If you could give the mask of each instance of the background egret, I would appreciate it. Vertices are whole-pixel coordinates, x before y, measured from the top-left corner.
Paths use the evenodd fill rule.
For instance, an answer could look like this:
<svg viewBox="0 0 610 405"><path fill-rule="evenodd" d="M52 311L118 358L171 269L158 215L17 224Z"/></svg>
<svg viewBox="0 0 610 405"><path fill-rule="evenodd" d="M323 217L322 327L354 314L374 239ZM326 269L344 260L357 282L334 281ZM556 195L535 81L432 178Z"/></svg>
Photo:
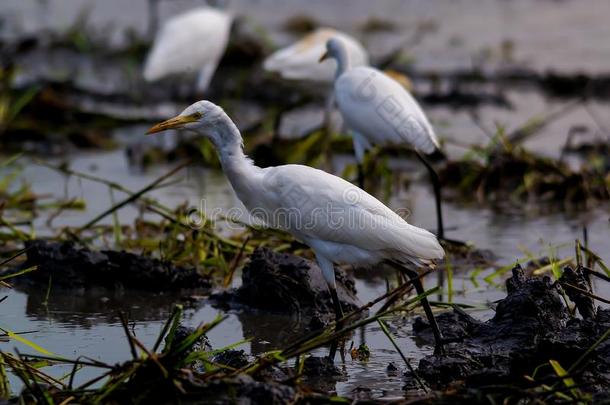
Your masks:
<svg viewBox="0 0 610 405"><path fill-rule="evenodd" d="M148 81L154 81L170 75L198 73L196 90L200 93L206 90L228 43L232 18L227 12L211 7L199 7L173 17L168 20L156 35L152 49L147 57L143 72L144 78Z"/></svg>
<svg viewBox="0 0 610 405"><path fill-rule="evenodd" d="M216 148L223 170L238 197L253 216L272 227L285 230L312 248L331 294L337 319L343 316L336 290L335 276L333 263L343 263L361 266L372 266L386 261L401 268L411 279L418 293L424 292L417 270L444 256L444 251L432 233L409 224L397 214L371 195L341 178L311 167L295 164L264 168L257 167L244 153L242 136L236 126L220 107L208 101L200 101L185 109L180 115L152 127L147 133L155 133L166 130L182 128L193 131L209 139ZM423 298L422 303L434 332L437 350L442 347L442 338L427 299Z"/></svg>
<svg viewBox="0 0 610 405"><path fill-rule="evenodd" d="M350 35L332 28L324 27L317 29L290 46L277 50L265 59L262 66L266 71L278 74L282 79L317 83L325 86L333 84L336 68L336 63L330 60L320 62L320 58L326 51L326 44L328 40L334 37L341 39L345 45L350 60L353 66L368 66L370 62L368 53L364 47L357 39ZM331 126L331 115L335 105L334 95L331 91L326 100L324 120L324 125L330 133ZM407 77L396 71L386 71L410 91L411 82Z"/></svg>
<svg viewBox="0 0 610 405"><path fill-rule="evenodd" d="M263 67L266 71L278 74L282 79L317 83L323 86L331 86L336 68L334 61L319 62L320 57L325 53L326 43L330 38L337 37L342 39L352 62L356 66L369 65L369 57L365 49L359 41L348 34L332 28L322 27L306 35L294 44L276 51L266 58L263 63ZM334 108L334 100L332 92L327 96L324 114L324 126L329 132L331 127L331 115Z"/></svg>
<svg viewBox="0 0 610 405"><path fill-rule="evenodd" d="M331 38L336 37L341 39L345 45L348 54L354 66L369 65L369 57L363 46L354 38L347 34L331 28L319 28L295 43L285 48L278 50L266 58L263 64L265 70L279 74L283 79L312 81L323 83L332 83L336 67L332 61L319 63L320 58L326 50L326 42Z"/></svg>
<svg viewBox="0 0 610 405"><path fill-rule="evenodd" d="M346 125L351 131L355 153L358 163L360 188L364 185L364 175L362 165L366 151L373 145L406 144L413 146L417 155L429 171L434 188L436 202L438 237L444 238L440 190L440 183L437 174L429 162L419 153L432 154L439 151L439 143L434 130L417 102L401 84L375 68L364 66L352 66L347 47L340 38L331 38L326 45L327 50L320 60L331 58L336 59L337 65L335 76L334 91L335 99Z"/></svg>

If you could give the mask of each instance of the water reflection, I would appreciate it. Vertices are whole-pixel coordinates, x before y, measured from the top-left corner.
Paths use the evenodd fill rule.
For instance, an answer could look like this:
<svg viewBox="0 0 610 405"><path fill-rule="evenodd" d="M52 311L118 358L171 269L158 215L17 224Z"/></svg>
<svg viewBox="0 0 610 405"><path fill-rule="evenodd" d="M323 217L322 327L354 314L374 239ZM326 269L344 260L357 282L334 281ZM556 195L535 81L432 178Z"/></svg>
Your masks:
<svg viewBox="0 0 610 405"><path fill-rule="evenodd" d="M185 298L177 295L117 289L94 288L88 289L52 289L48 295L46 289L39 286L18 286L16 290L27 295L25 310L27 316L33 321L47 321L51 320L67 326L90 329L100 324L113 324L119 321L118 312L124 312L133 322L144 322L157 321L166 319L176 303L184 302Z"/></svg>
<svg viewBox="0 0 610 405"><path fill-rule="evenodd" d="M242 311L236 315L242 325L244 337L248 338L252 338L251 345L252 354L259 354L267 351L284 347L288 344L297 340L306 334L310 332L307 327L307 323L300 321L296 318L280 314L273 314L258 312Z"/></svg>

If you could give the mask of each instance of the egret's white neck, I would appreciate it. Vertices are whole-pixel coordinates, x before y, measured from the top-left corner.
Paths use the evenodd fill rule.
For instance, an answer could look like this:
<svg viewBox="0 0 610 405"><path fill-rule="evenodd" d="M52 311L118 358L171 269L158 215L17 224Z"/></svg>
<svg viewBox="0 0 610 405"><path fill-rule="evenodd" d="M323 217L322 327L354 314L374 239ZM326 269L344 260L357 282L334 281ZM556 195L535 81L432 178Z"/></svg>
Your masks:
<svg viewBox="0 0 610 405"><path fill-rule="evenodd" d="M339 46L335 51L335 58L337 63L337 67L335 75L336 79L351 68L351 62L345 46Z"/></svg>
<svg viewBox="0 0 610 405"><path fill-rule="evenodd" d="M246 156L243 150L243 139L238 129L228 116L223 113L224 116L219 119L214 127L210 131L210 139L216 148L223 171L227 177L237 195L246 206L249 206L248 196L254 195L249 191L252 187L256 187L256 179L262 169L256 166L253 161Z"/></svg>
<svg viewBox="0 0 610 405"><path fill-rule="evenodd" d="M215 126L210 130L211 134L210 138L216 149L224 172L229 176L230 173L239 172L249 167L253 167L253 162L246 156L243 150L243 139L238 129L227 115L218 120Z"/></svg>

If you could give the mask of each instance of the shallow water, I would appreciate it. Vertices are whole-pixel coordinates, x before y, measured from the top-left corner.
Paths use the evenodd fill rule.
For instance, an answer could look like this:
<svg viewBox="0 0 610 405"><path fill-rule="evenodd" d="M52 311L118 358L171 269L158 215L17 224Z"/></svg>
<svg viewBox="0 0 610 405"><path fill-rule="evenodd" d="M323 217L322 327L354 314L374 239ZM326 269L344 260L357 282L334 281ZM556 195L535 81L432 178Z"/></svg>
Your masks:
<svg viewBox="0 0 610 405"><path fill-rule="evenodd" d="M476 1L477 14L471 13L476 0L442 1L365 1L324 1L307 2L306 8L295 1L263 0L231 0L231 8L242 14L248 11L251 23L272 27L273 38L281 45L292 38L276 29L288 16L304 13L353 32L366 14L393 21L403 27L396 33L365 38L370 48L379 53L409 36L417 22L432 21L438 29L411 49L418 70L448 70L469 67L491 48L491 68L507 66L496 54L503 40L514 42L514 61L542 71L551 68L562 71L607 72L610 48L606 47L608 4L593 1ZM127 291L64 291L52 289L45 303L46 290L0 290L0 296L9 296L1 305L0 327L18 331L36 331L26 337L57 354L72 358L83 354L112 364L129 358L130 354L116 311L126 311L139 340L151 347L177 296ZM472 241L477 247L495 252L499 264L511 264L531 250L534 254L563 256L572 254L574 240L582 236L582 226L588 226L590 247L609 260L608 215L605 207L581 212L547 212L544 208L496 209L447 202L444 208L449 237ZM88 203L85 211L66 211L49 226L43 216L35 220L34 227L39 235L51 234L57 227L81 225L113 204L107 186L65 176L24 159L22 176L37 194L48 194L56 198L84 198ZM348 380L336 384L337 393L350 396L359 385L373 388L373 396L391 398L402 395L403 378L387 376L385 370L390 361L404 371L405 366L377 325L370 325L352 337L356 346L364 336L372 354L368 362L345 360ZM208 335L213 346L219 348L246 338L251 340L241 347L254 354L282 346L299 336L294 320L270 314L230 311L227 319ZM221 172L193 166L182 172L182 181L149 194L171 207L188 200L189 205L228 209L239 204ZM74 21L82 5L93 4L93 0L47 1L45 11L36 0L5 0L0 3L0 16L4 17L3 36L18 35L45 27L64 28ZM79 152L68 155L71 168L119 182L135 192L172 168L162 164L145 171L130 165L123 148L108 152ZM561 108L567 101L551 99L528 89L507 89L506 94L514 108L486 106L477 109L485 127L493 129L495 123L506 124L510 131L535 116ZM537 152L557 157L572 125L587 125L598 136L610 122L595 122L591 110L604 121L609 105L597 101L587 109L580 106L545 128L525 144ZM488 141L486 135L475 125L466 110L431 107L426 109L451 153L458 156L465 150L454 143L474 144ZM146 0L132 1L127 10L122 1L110 0L96 3L91 12L91 23L98 28L111 23L120 28L112 31L119 43L125 26L145 31ZM428 185L416 183L406 190L397 190L389 202L392 208L410 208L409 222L432 230L435 226L434 206ZM503 289L482 282L474 284L466 273L455 275L453 301L483 306L503 297ZM409 319L393 318L390 323L398 343L412 363L432 350L430 346L413 338ZM146 126L132 126L116 130L116 137L125 145L173 142L169 137L143 138ZM384 278L371 274L365 278L359 274L357 288L360 301L367 302L386 292ZM193 326L214 319L220 312L205 301L186 311L186 323ZM166 16L200 2L190 1L168 1L161 4L161 15ZM120 222L130 224L140 211L129 205L118 212ZM0 341L0 350L32 351L19 343ZM97 65L90 63L84 66L83 82L95 76ZM474 311L475 316L486 319L494 314L489 308ZM90 379L96 372L83 369L76 382ZM65 369L53 371L56 376L70 371ZM19 384L12 378L13 390L19 390ZM427 90L417 82L416 90ZM160 117L170 114L161 108ZM609 290L601 286L601 296ZM426 283L433 286L434 276ZM115 200L123 197L115 192Z"/></svg>
<svg viewBox="0 0 610 405"><path fill-rule="evenodd" d="M120 310L128 313L138 339L151 347L178 298L171 295L109 290L65 291L52 289L47 303L44 302L46 288L23 290L3 290L0 294L9 296L2 304L1 327L17 331L36 331L27 337L53 353L72 358L83 354L111 364L130 357L123 331L116 314ZM551 246L557 247L555 255L571 254L574 239L581 237L583 222L588 223L591 245L596 252L608 252L610 244L605 237L608 224L603 210L586 213L586 218L569 214L511 213L445 204L448 234L452 238L470 240L481 248L490 249L500 258L498 263L507 264L525 256L524 249L543 254L549 254ZM363 334L372 354L368 362L347 359L344 365L349 377L347 381L337 383L336 388L340 395L352 395L355 388L362 385L371 388L376 397L401 396L403 383L401 376L387 376L385 369L391 361L402 370L406 368L388 340L375 323L352 336L355 345L360 345ZM230 311L228 318L209 334L213 347L219 348L244 339L253 339L240 347L253 354L281 347L299 337L296 320L271 314ZM84 180L68 179L46 168L27 164L24 175L38 192L59 197L87 197L87 211L68 211L54 222L53 226L80 225L109 206L111 202L106 186ZM236 202L229 185L221 173L193 167L179 183L150 194L169 205L189 201L193 206L205 195L206 207L232 207ZM135 190L143 187L171 167L158 167L148 172L132 169L122 151L78 154L71 157L73 168L119 182ZM435 227L432 198L426 185L417 183L406 191L400 192L391 199L392 208L408 206L411 210L410 223L429 228ZM504 297L502 289L480 281L489 271L478 275L479 285L473 284L468 273L455 275L452 301L482 306ZM390 324L401 348L413 362L432 350L428 343L416 342L412 335L410 320L394 318ZM385 279L370 273L370 277L357 279L358 296L362 302L367 302L385 293ZM192 326L213 320L220 312L205 301L186 311L185 323ZM120 220L128 224L139 211L129 206L119 211ZM14 346L25 353L31 352L30 348L11 341L0 344L0 350L11 350ZM83 382L95 376L97 371L82 370L77 381ZM493 316L493 311L482 309L474 312L475 316L485 319ZM40 218L35 226L44 234L46 225ZM58 368L52 374L62 375L70 370ZM287 323L295 327L295 333L286 328ZM434 285L435 277L431 277L427 285ZM20 386L13 379L14 389Z"/></svg>

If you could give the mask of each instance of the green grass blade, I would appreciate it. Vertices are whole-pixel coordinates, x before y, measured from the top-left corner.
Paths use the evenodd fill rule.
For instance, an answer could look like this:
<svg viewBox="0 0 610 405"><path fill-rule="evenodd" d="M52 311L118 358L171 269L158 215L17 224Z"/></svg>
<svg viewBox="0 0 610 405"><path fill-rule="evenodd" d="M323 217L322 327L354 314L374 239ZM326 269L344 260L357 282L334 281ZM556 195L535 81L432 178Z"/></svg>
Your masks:
<svg viewBox="0 0 610 405"><path fill-rule="evenodd" d="M11 331L4 329L0 327L0 330L5 333L8 337L25 345L33 349L38 352L48 356L60 357L55 354L45 349L33 342Z"/></svg>
<svg viewBox="0 0 610 405"><path fill-rule="evenodd" d="M12 278L37 270L37 266L33 266L19 271L15 273L8 274L3 276L0 276L0 281L4 281L4 280Z"/></svg>

